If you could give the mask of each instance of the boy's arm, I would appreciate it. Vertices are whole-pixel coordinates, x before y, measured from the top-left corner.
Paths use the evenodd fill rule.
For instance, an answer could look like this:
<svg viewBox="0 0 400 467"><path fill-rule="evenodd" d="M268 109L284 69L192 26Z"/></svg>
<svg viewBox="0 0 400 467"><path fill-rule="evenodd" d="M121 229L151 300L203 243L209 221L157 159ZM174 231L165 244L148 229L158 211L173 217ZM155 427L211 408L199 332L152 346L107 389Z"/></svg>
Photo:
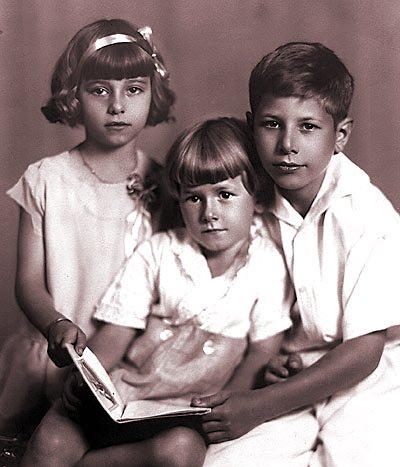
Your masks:
<svg viewBox="0 0 400 467"><path fill-rule="evenodd" d="M278 353L283 339L283 333L279 333L279 334L263 340L249 343L249 345L246 353L240 364L239 364L231 378L224 388L225 390L234 391L253 388L257 378L261 376L260 373L271 358Z"/></svg>
<svg viewBox="0 0 400 467"><path fill-rule="evenodd" d="M221 442L241 436L259 424L299 408L307 406L322 400L342 390L348 389L364 379L373 372L379 363L385 342L386 331L379 331L348 340L337 346L308 368L278 384L255 390L232 393L226 391L193 401L192 405L212 407L212 411L203 417L203 428L211 443Z"/></svg>

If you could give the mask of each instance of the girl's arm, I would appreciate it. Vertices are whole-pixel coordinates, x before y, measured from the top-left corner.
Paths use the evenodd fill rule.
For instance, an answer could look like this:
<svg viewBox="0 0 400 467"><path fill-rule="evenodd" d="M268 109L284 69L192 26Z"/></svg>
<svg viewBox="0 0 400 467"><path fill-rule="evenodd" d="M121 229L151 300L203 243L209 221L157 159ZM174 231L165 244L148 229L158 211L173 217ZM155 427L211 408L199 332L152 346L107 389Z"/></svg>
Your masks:
<svg viewBox="0 0 400 467"><path fill-rule="evenodd" d="M261 372L271 358L278 353L283 339L283 332L264 340L250 343L245 356L235 371L229 382L225 385L224 390L235 391L246 389L251 389L263 375L261 375Z"/></svg>
<svg viewBox="0 0 400 467"><path fill-rule="evenodd" d="M17 301L20 307L30 321L49 341L48 353L56 365L63 366L70 363L69 355L63 348L63 343L68 342L74 344L75 350L81 355L86 343L86 337L79 327L67 320L55 321L65 317L55 309L53 300L47 288L46 279L45 253L43 239L34 233L32 222L29 214L21 207L20 213L17 254L17 267L15 289Z"/></svg>
<svg viewBox="0 0 400 467"><path fill-rule="evenodd" d="M340 391L352 387L367 377L376 369L382 354L386 335L386 331L379 331L348 340L339 345L330 351L314 364L282 382L260 389L235 393L223 392L197 400L191 405L212 407L211 413L203 416L203 428L207 435L210 443L216 443L239 437L246 433L257 425L294 410L320 401Z"/></svg>
<svg viewBox="0 0 400 467"><path fill-rule="evenodd" d="M132 340L137 335L137 330L133 328L108 323L104 323L99 329L91 338L88 344L90 348L97 356L106 370L107 371L111 370L114 367L122 360Z"/></svg>

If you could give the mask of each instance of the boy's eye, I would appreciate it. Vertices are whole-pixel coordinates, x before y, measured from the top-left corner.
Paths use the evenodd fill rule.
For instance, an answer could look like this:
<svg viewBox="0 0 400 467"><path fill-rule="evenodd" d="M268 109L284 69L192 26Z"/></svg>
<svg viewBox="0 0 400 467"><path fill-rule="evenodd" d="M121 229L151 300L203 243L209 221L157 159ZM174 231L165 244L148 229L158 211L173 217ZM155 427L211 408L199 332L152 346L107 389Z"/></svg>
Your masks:
<svg viewBox="0 0 400 467"><path fill-rule="evenodd" d="M279 128L280 126L279 122L278 122L275 120L268 120L263 123L263 125L264 127L274 129Z"/></svg>
<svg viewBox="0 0 400 467"><path fill-rule="evenodd" d="M196 203L200 201L200 198L196 195L190 195L185 198L186 203L187 202L194 203Z"/></svg>
<svg viewBox="0 0 400 467"><path fill-rule="evenodd" d="M317 125L307 122L306 122L301 125L301 129L307 131L312 131L319 127L315 126Z"/></svg>

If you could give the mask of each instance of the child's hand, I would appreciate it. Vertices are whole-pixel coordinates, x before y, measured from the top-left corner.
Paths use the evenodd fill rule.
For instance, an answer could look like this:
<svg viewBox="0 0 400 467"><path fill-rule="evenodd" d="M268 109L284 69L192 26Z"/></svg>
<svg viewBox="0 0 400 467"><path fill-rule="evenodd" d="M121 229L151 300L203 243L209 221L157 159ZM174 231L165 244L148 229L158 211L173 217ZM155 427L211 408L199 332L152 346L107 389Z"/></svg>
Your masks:
<svg viewBox="0 0 400 467"><path fill-rule="evenodd" d="M84 381L78 370L74 367L67 375L65 379L64 384L62 398L62 402L65 409L71 418L78 420L79 418L79 410L82 404L82 395L86 386Z"/></svg>
<svg viewBox="0 0 400 467"><path fill-rule="evenodd" d="M57 366L60 367L66 366L72 363L70 356L65 348L65 344L68 343L72 344L79 355L81 356L86 345L86 335L79 327L72 322L66 319L64 320L55 321L49 325L47 333L48 345L48 355Z"/></svg>
<svg viewBox="0 0 400 467"><path fill-rule="evenodd" d="M264 375L264 380L267 385L272 384L283 381L287 378L299 372L303 369L303 363L301 357L298 353L292 353L290 354L279 354L271 358L266 367Z"/></svg>
<svg viewBox="0 0 400 467"><path fill-rule="evenodd" d="M256 391L247 391L231 393L226 391L223 391L216 394L205 397L193 399L191 405L198 407L211 407L212 411L202 417L202 429L209 443L218 443L237 438L243 435L264 421L259 411L256 406Z"/></svg>

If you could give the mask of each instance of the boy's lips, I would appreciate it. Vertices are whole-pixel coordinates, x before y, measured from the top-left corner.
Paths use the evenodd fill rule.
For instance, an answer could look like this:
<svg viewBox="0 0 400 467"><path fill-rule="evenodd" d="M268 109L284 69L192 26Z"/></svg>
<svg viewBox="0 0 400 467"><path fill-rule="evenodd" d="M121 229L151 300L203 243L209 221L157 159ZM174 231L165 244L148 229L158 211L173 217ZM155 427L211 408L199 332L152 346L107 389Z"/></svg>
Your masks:
<svg viewBox="0 0 400 467"><path fill-rule="evenodd" d="M284 162L280 162L282 163L277 163L273 164L273 167L285 172L293 172L303 167L305 167L304 165L292 163Z"/></svg>
<svg viewBox="0 0 400 467"><path fill-rule="evenodd" d="M209 234L224 232L226 231L226 229L220 228L209 228L204 230L200 233Z"/></svg>

